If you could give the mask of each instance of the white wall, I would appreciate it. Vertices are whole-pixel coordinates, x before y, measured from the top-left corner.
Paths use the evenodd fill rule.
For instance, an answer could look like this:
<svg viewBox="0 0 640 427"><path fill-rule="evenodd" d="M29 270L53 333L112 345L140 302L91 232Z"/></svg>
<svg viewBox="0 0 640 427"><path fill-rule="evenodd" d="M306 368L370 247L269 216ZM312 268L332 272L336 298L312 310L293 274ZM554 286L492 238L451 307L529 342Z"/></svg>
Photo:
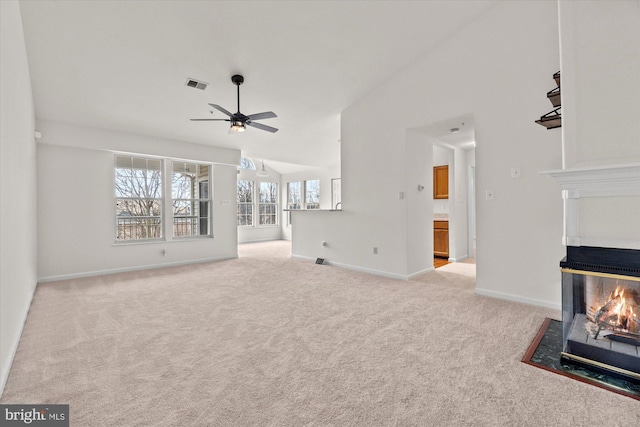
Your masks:
<svg viewBox="0 0 640 427"><path fill-rule="evenodd" d="M577 168L620 165L640 162L640 1L601 1L579 2L562 0L559 5L560 17L561 60L564 167L568 169ZM628 197L621 199L600 197L580 200L578 215L579 219L578 230L583 242L590 240L595 245L633 248L640 249L640 197Z"/></svg>
<svg viewBox="0 0 640 427"><path fill-rule="evenodd" d="M562 125L565 167L569 168L613 164L640 162L640 2L633 0L579 2L562 0L559 5L561 51Z"/></svg>
<svg viewBox="0 0 640 427"><path fill-rule="evenodd" d="M242 243L273 240L278 240L282 238L282 219L280 215L278 219L280 224L273 226L261 226L257 224L257 216L255 219L256 225L249 227L238 227L238 243ZM256 173L262 169L262 163L256 159L252 159L257 170L239 169L238 180L244 180L253 181L255 186L256 198L259 198L259 182L275 182L279 186L278 190L280 196L278 200L282 201L282 195L286 188L282 187L281 180L281 174L269 167L269 162L265 162L265 169L269 176L267 177L258 177ZM281 203L278 207L280 212L283 206Z"/></svg>
<svg viewBox="0 0 640 427"><path fill-rule="evenodd" d="M556 3L535 2L502 2L410 67L351 106L342 114L342 179L343 211L339 220L326 216L293 224L313 228L313 236L336 229L340 230L326 256L344 265L407 278L414 273L407 264L408 251L425 251L411 256L429 256L427 249L409 245L408 237L414 230L409 226L406 200L398 200L398 191L409 192L406 182L408 163L405 155L407 140L405 129L418 127L465 113L474 114L476 129L477 196L487 189L494 190L495 200L487 201L482 196L477 199L477 293L559 308L560 301L560 277L557 264L564 254L560 239L562 232L562 202L556 185L536 172L561 166L560 132L546 130L533 122L551 108L545 93L553 87L552 74L559 69L559 48ZM297 242L294 235L294 254L305 256L306 242ZM521 167L520 179L510 179L510 167ZM371 255L371 248L379 245L379 255ZM389 110L387 105L402 105L401 109ZM304 236L303 230L296 230L297 235Z"/></svg>
<svg viewBox="0 0 640 427"><path fill-rule="evenodd" d="M0 146L0 355L0 396L4 388L37 282L36 171L36 153L33 97L19 5L18 1L1 1L0 6Z"/></svg>
<svg viewBox="0 0 640 427"><path fill-rule="evenodd" d="M433 167L436 150L432 139L414 131L407 129L406 140L406 181L405 186L406 190L407 218L407 226L411 231L407 237L407 262L406 271L416 274L429 271L433 268L433 248L434 244L433 233L433 206L438 200L433 199ZM418 191L418 185L424 186L424 190Z"/></svg>
<svg viewBox="0 0 640 427"><path fill-rule="evenodd" d="M236 166L239 162L240 151L139 136L125 133L38 120L37 127L43 134L37 148L38 170L38 272L40 282L50 280L218 259L237 257L236 198ZM213 163L213 238L180 239L144 244L114 244L114 151L163 156L173 158Z"/></svg>

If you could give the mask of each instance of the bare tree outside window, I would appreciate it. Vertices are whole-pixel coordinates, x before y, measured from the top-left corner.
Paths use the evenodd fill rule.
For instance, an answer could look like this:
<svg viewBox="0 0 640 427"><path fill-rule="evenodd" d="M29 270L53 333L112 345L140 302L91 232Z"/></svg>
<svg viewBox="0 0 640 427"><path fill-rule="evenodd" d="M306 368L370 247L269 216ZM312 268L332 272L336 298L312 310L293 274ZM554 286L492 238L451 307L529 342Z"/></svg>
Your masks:
<svg viewBox="0 0 640 427"><path fill-rule="evenodd" d="M253 181L237 180L237 207L238 211L237 216L237 226L253 226Z"/></svg>
<svg viewBox="0 0 640 427"><path fill-rule="evenodd" d="M255 166L253 162L249 159L244 157L241 157L240 166L240 168L245 169L251 170L255 170Z"/></svg>
<svg viewBox="0 0 640 427"><path fill-rule="evenodd" d="M289 182L287 185L287 209L301 209L303 201L302 194L302 182L299 181L295 182ZM287 223L290 227L291 223L291 212L287 212Z"/></svg>
<svg viewBox="0 0 640 427"><path fill-rule="evenodd" d="M305 205L306 209L320 209L320 180L309 180L305 182Z"/></svg>
<svg viewBox="0 0 640 427"><path fill-rule="evenodd" d="M138 240L162 238L162 215L163 207L162 174L162 160L149 158L115 155L115 186L116 228L116 241Z"/></svg>
<svg viewBox="0 0 640 427"><path fill-rule="evenodd" d="M278 184L273 182L260 182L259 216L259 225L277 225L277 208L278 188Z"/></svg>

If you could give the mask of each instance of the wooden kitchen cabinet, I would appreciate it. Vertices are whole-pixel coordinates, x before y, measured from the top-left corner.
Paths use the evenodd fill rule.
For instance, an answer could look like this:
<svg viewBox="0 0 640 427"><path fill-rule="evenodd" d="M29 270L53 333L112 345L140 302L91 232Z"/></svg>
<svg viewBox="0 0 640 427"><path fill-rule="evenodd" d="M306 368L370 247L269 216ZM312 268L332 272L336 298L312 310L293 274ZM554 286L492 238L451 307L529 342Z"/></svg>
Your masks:
<svg viewBox="0 0 640 427"><path fill-rule="evenodd" d="M448 165L442 165L433 167L433 199L448 199Z"/></svg>
<svg viewBox="0 0 640 427"><path fill-rule="evenodd" d="M434 231L434 256L438 257L442 257L449 258L449 246L448 225L448 221L439 221L435 220L433 229Z"/></svg>

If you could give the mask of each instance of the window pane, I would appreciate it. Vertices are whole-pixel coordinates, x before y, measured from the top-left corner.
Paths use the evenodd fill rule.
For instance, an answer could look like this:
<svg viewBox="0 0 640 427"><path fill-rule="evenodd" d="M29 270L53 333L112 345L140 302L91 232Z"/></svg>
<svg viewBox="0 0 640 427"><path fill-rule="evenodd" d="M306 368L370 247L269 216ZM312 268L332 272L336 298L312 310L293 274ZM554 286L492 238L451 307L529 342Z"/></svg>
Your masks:
<svg viewBox="0 0 640 427"><path fill-rule="evenodd" d="M289 182L288 185L288 209L300 209L302 200L301 195L301 182Z"/></svg>
<svg viewBox="0 0 640 427"><path fill-rule="evenodd" d="M116 168L115 175L115 193L116 197L132 197L132 188L131 171L130 169Z"/></svg>
<svg viewBox="0 0 640 427"><path fill-rule="evenodd" d="M260 185L259 225L277 225L277 216L274 214L277 210L277 183L265 182L261 182Z"/></svg>
<svg viewBox="0 0 640 427"><path fill-rule="evenodd" d="M205 165L187 162L172 162L172 187L173 209L173 227L174 237L202 236L210 235L209 198L209 166Z"/></svg>
<svg viewBox="0 0 640 427"><path fill-rule="evenodd" d="M154 198L162 198L162 192L161 175L160 171L147 171L146 173L147 197Z"/></svg>
<svg viewBox="0 0 640 427"><path fill-rule="evenodd" d="M186 174L174 172L172 178L172 198L177 199L187 199L191 198L191 194L193 183L193 177Z"/></svg>
<svg viewBox="0 0 640 427"><path fill-rule="evenodd" d="M246 169L255 170L255 166L253 162L249 159L244 157L241 157L240 166L241 168Z"/></svg>
<svg viewBox="0 0 640 427"><path fill-rule="evenodd" d="M247 181L239 180L237 186L238 190L237 197L237 202L252 202L253 182L251 181Z"/></svg>
<svg viewBox="0 0 640 427"><path fill-rule="evenodd" d="M320 201L319 199L320 195L320 180L310 180L305 182L305 192L306 198L305 200L307 209L319 209Z"/></svg>
<svg viewBox="0 0 640 427"><path fill-rule="evenodd" d="M192 216L192 202L184 200L174 200L173 205L173 213L174 217L177 216Z"/></svg>
<svg viewBox="0 0 640 427"><path fill-rule="evenodd" d="M260 203L277 203L277 183L267 182L260 182Z"/></svg>
<svg viewBox="0 0 640 427"><path fill-rule="evenodd" d="M117 217L116 222L117 229L116 234L116 240L132 240L143 239L162 238L161 217L140 216L136 217L123 215Z"/></svg>

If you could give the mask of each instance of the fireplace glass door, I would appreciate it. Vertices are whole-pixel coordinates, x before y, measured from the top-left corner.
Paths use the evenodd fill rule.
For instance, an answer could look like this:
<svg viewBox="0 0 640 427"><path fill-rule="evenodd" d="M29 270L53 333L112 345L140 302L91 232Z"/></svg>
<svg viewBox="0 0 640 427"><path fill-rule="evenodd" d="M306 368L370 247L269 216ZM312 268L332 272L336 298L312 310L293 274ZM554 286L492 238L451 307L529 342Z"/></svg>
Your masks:
<svg viewBox="0 0 640 427"><path fill-rule="evenodd" d="M562 269L563 341L563 357L577 363L585 364L640 381L640 277L567 269Z"/></svg>

